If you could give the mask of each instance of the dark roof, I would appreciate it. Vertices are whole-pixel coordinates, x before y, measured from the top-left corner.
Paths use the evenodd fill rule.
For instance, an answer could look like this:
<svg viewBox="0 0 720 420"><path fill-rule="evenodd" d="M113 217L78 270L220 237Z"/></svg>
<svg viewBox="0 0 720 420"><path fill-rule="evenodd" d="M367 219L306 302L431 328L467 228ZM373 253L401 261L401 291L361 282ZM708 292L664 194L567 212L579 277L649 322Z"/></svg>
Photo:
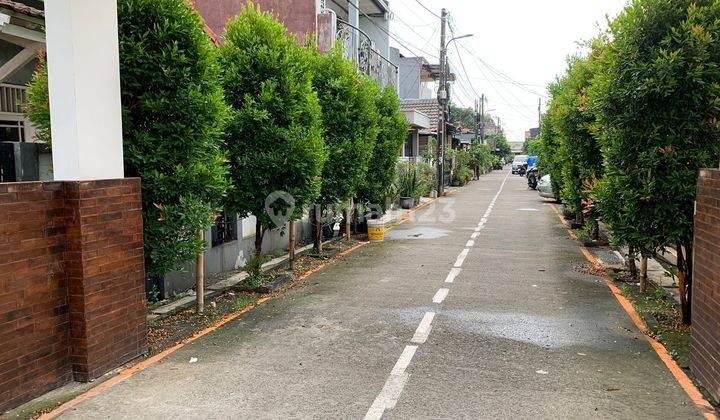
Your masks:
<svg viewBox="0 0 720 420"><path fill-rule="evenodd" d="M19 2L11 0L0 0L0 8L5 8L13 11L19 13L29 16L40 18L44 18L45 15L43 11Z"/></svg>
<svg viewBox="0 0 720 420"><path fill-rule="evenodd" d="M428 116L430 120L430 127L429 131L436 133L437 129L440 107L437 99L406 99L400 101L400 108L402 112L411 111L418 111Z"/></svg>

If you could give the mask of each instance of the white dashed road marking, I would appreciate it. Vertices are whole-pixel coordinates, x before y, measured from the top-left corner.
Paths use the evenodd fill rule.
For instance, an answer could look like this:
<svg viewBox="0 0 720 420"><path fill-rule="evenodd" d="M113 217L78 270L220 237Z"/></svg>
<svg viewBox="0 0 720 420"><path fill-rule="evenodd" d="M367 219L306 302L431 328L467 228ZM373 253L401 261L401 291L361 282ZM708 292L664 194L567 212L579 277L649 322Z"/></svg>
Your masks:
<svg viewBox="0 0 720 420"><path fill-rule="evenodd" d="M424 316L416 330L414 335L411 341L417 344L423 344L427 339L432 328L432 322L434 318L435 314L434 312L426 312Z"/></svg>
<svg viewBox="0 0 720 420"><path fill-rule="evenodd" d="M418 346L414 345L407 345L397 361L383 387L366 414L365 420L380 420L386 410L394 408L410 376L406 371L413 358ZM457 276L462 272L461 268L470 250L475 244L474 240L478 237L494 207L496 201L500 195L510 175L508 172L496 194L491 201L485 213L462 252L458 256L454 265L445 279L445 284L452 284ZM424 344L428 338L432 327L432 322L435 316L435 312L426 312L410 341L416 344ZM441 304L448 295L449 288L440 288L433 297L433 303Z"/></svg>
<svg viewBox="0 0 720 420"><path fill-rule="evenodd" d="M417 346L407 345L396 363L380 393L375 400L365 416L365 420L377 420L381 418L385 410L394 408L403 389L409 378L409 374L405 372L413 357L417 349Z"/></svg>
<svg viewBox="0 0 720 420"><path fill-rule="evenodd" d="M450 272L447 276L445 280L445 283L453 283L456 277L461 273L462 269L460 268L452 268Z"/></svg>
<svg viewBox="0 0 720 420"><path fill-rule="evenodd" d="M437 303L438 304L442 303L447 296L450 290L446 288L442 288L437 291L437 292L433 298L433 303Z"/></svg>
<svg viewBox="0 0 720 420"><path fill-rule="evenodd" d="M463 263L469 252L469 248L465 248L458 256L454 265L455 268L459 268L462 267Z"/></svg>

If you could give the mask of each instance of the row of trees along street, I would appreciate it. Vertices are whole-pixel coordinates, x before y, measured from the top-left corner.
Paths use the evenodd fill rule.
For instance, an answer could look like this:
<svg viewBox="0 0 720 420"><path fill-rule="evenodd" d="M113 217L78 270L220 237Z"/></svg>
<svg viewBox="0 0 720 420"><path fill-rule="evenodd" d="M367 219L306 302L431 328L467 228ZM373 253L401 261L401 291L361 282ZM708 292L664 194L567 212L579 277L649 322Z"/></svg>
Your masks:
<svg viewBox="0 0 720 420"><path fill-rule="evenodd" d="M573 215L577 224L584 225L591 234L598 235L598 219L607 227L615 244L628 246L630 275L636 276L635 260L639 256L644 263L649 255L673 248L678 252L676 270L684 322L691 322L692 252L694 205L698 172L701 167L717 167L720 156L720 123L717 118L720 108L720 2L711 0L633 0L617 18L610 22L609 29L587 43L589 54L569 58L566 73L549 86L551 100L542 123L540 139L527 145L528 152L540 154L541 171L550 174L555 194ZM647 276L642 263L641 288L645 288Z"/></svg>
<svg viewBox="0 0 720 420"><path fill-rule="evenodd" d="M434 170L426 163L398 165L399 152L408 134L408 126L399 108L397 93L392 86L382 89L376 81L358 72L354 64L343 58L341 44L326 54L319 54L312 39L302 45L273 17L250 4L228 23L224 42L217 46L206 33L201 17L183 0L118 0L118 11L125 175L142 179L143 213L146 275L158 279L205 252L206 242L201 232L210 227L220 211L256 218L255 251L246 268L260 272L263 236L268 230L278 228L290 236L290 259L293 263L294 223L311 207L314 223L316 252L322 252L324 216L328 209L343 209L346 233L349 237L352 203L367 207L372 204L384 211L395 198L402 183L395 172L411 173L413 198L428 194L435 182ZM47 66L42 59L31 82L26 110L31 121L38 127L38 139L51 143ZM447 176L466 182L474 172L477 176L492 168L490 149L477 143L471 150L448 154ZM266 209L266 199L278 191L287 194L270 204L273 214L291 211L289 226L276 226ZM509 150L503 136L498 136L497 144Z"/></svg>
<svg viewBox="0 0 720 420"><path fill-rule="evenodd" d="M202 18L183 0L118 0L118 7L125 174L142 178L144 233L147 276L161 277L204 251L206 244L199 232L211 227L215 216L224 209L257 218L255 252L259 260L264 232L275 227L265 208L266 197L279 190L291 195L295 205L291 220L302 218L304 209L314 203L339 205L355 197L362 202L384 202L391 193L397 159L408 129L394 88L381 89L375 81L359 73L351 62L345 60L339 47L321 56L312 41L303 46L270 14L249 5L227 25L226 42L217 47L205 33ZM51 140L46 65L42 62L29 89L28 116L39 128L39 138ZM272 210L284 213L290 203L279 199ZM322 224L317 223L317 247L320 252Z"/></svg>

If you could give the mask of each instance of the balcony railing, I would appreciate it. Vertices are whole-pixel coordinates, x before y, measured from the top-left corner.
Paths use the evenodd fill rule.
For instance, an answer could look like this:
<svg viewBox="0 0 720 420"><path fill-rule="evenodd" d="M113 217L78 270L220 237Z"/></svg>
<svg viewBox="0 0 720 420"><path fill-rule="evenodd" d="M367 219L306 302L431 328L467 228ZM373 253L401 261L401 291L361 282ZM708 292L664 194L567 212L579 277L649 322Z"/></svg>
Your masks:
<svg viewBox="0 0 720 420"><path fill-rule="evenodd" d="M27 89L25 86L21 86L8 84L0 84L0 112L6 113L23 114L22 105L27 99Z"/></svg>
<svg viewBox="0 0 720 420"><path fill-rule="evenodd" d="M383 88L387 86L393 86L397 88L398 79L398 67L383 56L376 50L370 37L361 30L338 18L337 23L337 38L343 43L345 58L355 62L359 70L364 73L375 79Z"/></svg>

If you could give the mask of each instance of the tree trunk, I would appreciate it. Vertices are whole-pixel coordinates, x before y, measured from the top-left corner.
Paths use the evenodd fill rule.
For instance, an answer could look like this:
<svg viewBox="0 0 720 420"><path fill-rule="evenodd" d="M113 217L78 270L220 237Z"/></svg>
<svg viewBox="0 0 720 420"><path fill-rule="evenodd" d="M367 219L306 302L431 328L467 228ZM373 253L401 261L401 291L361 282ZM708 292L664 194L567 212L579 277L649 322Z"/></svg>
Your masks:
<svg viewBox="0 0 720 420"><path fill-rule="evenodd" d="M638 278L637 268L635 258L635 250L634 246L629 246L628 257L628 261L627 261L630 277L634 280Z"/></svg>
<svg viewBox="0 0 720 420"><path fill-rule="evenodd" d="M593 224L592 240L598 241L600 238L599 227L599 223L597 219L594 219Z"/></svg>
<svg viewBox="0 0 720 420"><path fill-rule="evenodd" d="M647 258L648 260L647 255L643 252L641 256L641 260L640 283L640 291L644 293L645 292L647 292L647 284L648 280L647 273L647 262L648 264Z"/></svg>
<svg viewBox="0 0 720 420"><path fill-rule="evenodd" d="M314 246L316 254L322 254L323 250L322 243L323 236L322 229L322 210L320 204L316 204L313 208L312 216L314 232Z"/></svg>
<svg viewBox="0 0 720 420"><path fill-rule="evenodd" d="M344 211L344 217L345 221L344 232L345 240L348 241L350 240L351 232L350 233L351 222L350 220L352 213L353 198L349 198L346 207Z"/></svg>
<svg viewBox="0 0 720 420"><path fill-rule="evenodd" d="M677 248L678 285L681 304L683 324L690 325L692 318L691 314L692 292L692 264L691 266L692 245L686 245L687 255L684 254L682 245L678 243Z"/></svg>
<svg viewBox="0 0 720 420"><path fill-rule="evenodd" d="M204 311L204 253L197 253L196 260L196 270L195 274L196 278L196 313L201 315ZM204 231L200 230L199 234L200 240L204 240Z"/></svg>
<svg viewBox="0 0 720 420"><path fill-rule="evenodd" d="M259 216L256 220L256 228L254 245L255 247L255 256L259 258L262 254L262 243L264 234Z"/></svg>
<svg viewBox="0 0 720 420"><path fill-rule="evenodd" d="M289 265L290 270L295 270L295 249L296 235L295 230L296 228L294 220L290 220L288 229L289 231L288 235L289 239L289 251L288 255Z"/></svg>

